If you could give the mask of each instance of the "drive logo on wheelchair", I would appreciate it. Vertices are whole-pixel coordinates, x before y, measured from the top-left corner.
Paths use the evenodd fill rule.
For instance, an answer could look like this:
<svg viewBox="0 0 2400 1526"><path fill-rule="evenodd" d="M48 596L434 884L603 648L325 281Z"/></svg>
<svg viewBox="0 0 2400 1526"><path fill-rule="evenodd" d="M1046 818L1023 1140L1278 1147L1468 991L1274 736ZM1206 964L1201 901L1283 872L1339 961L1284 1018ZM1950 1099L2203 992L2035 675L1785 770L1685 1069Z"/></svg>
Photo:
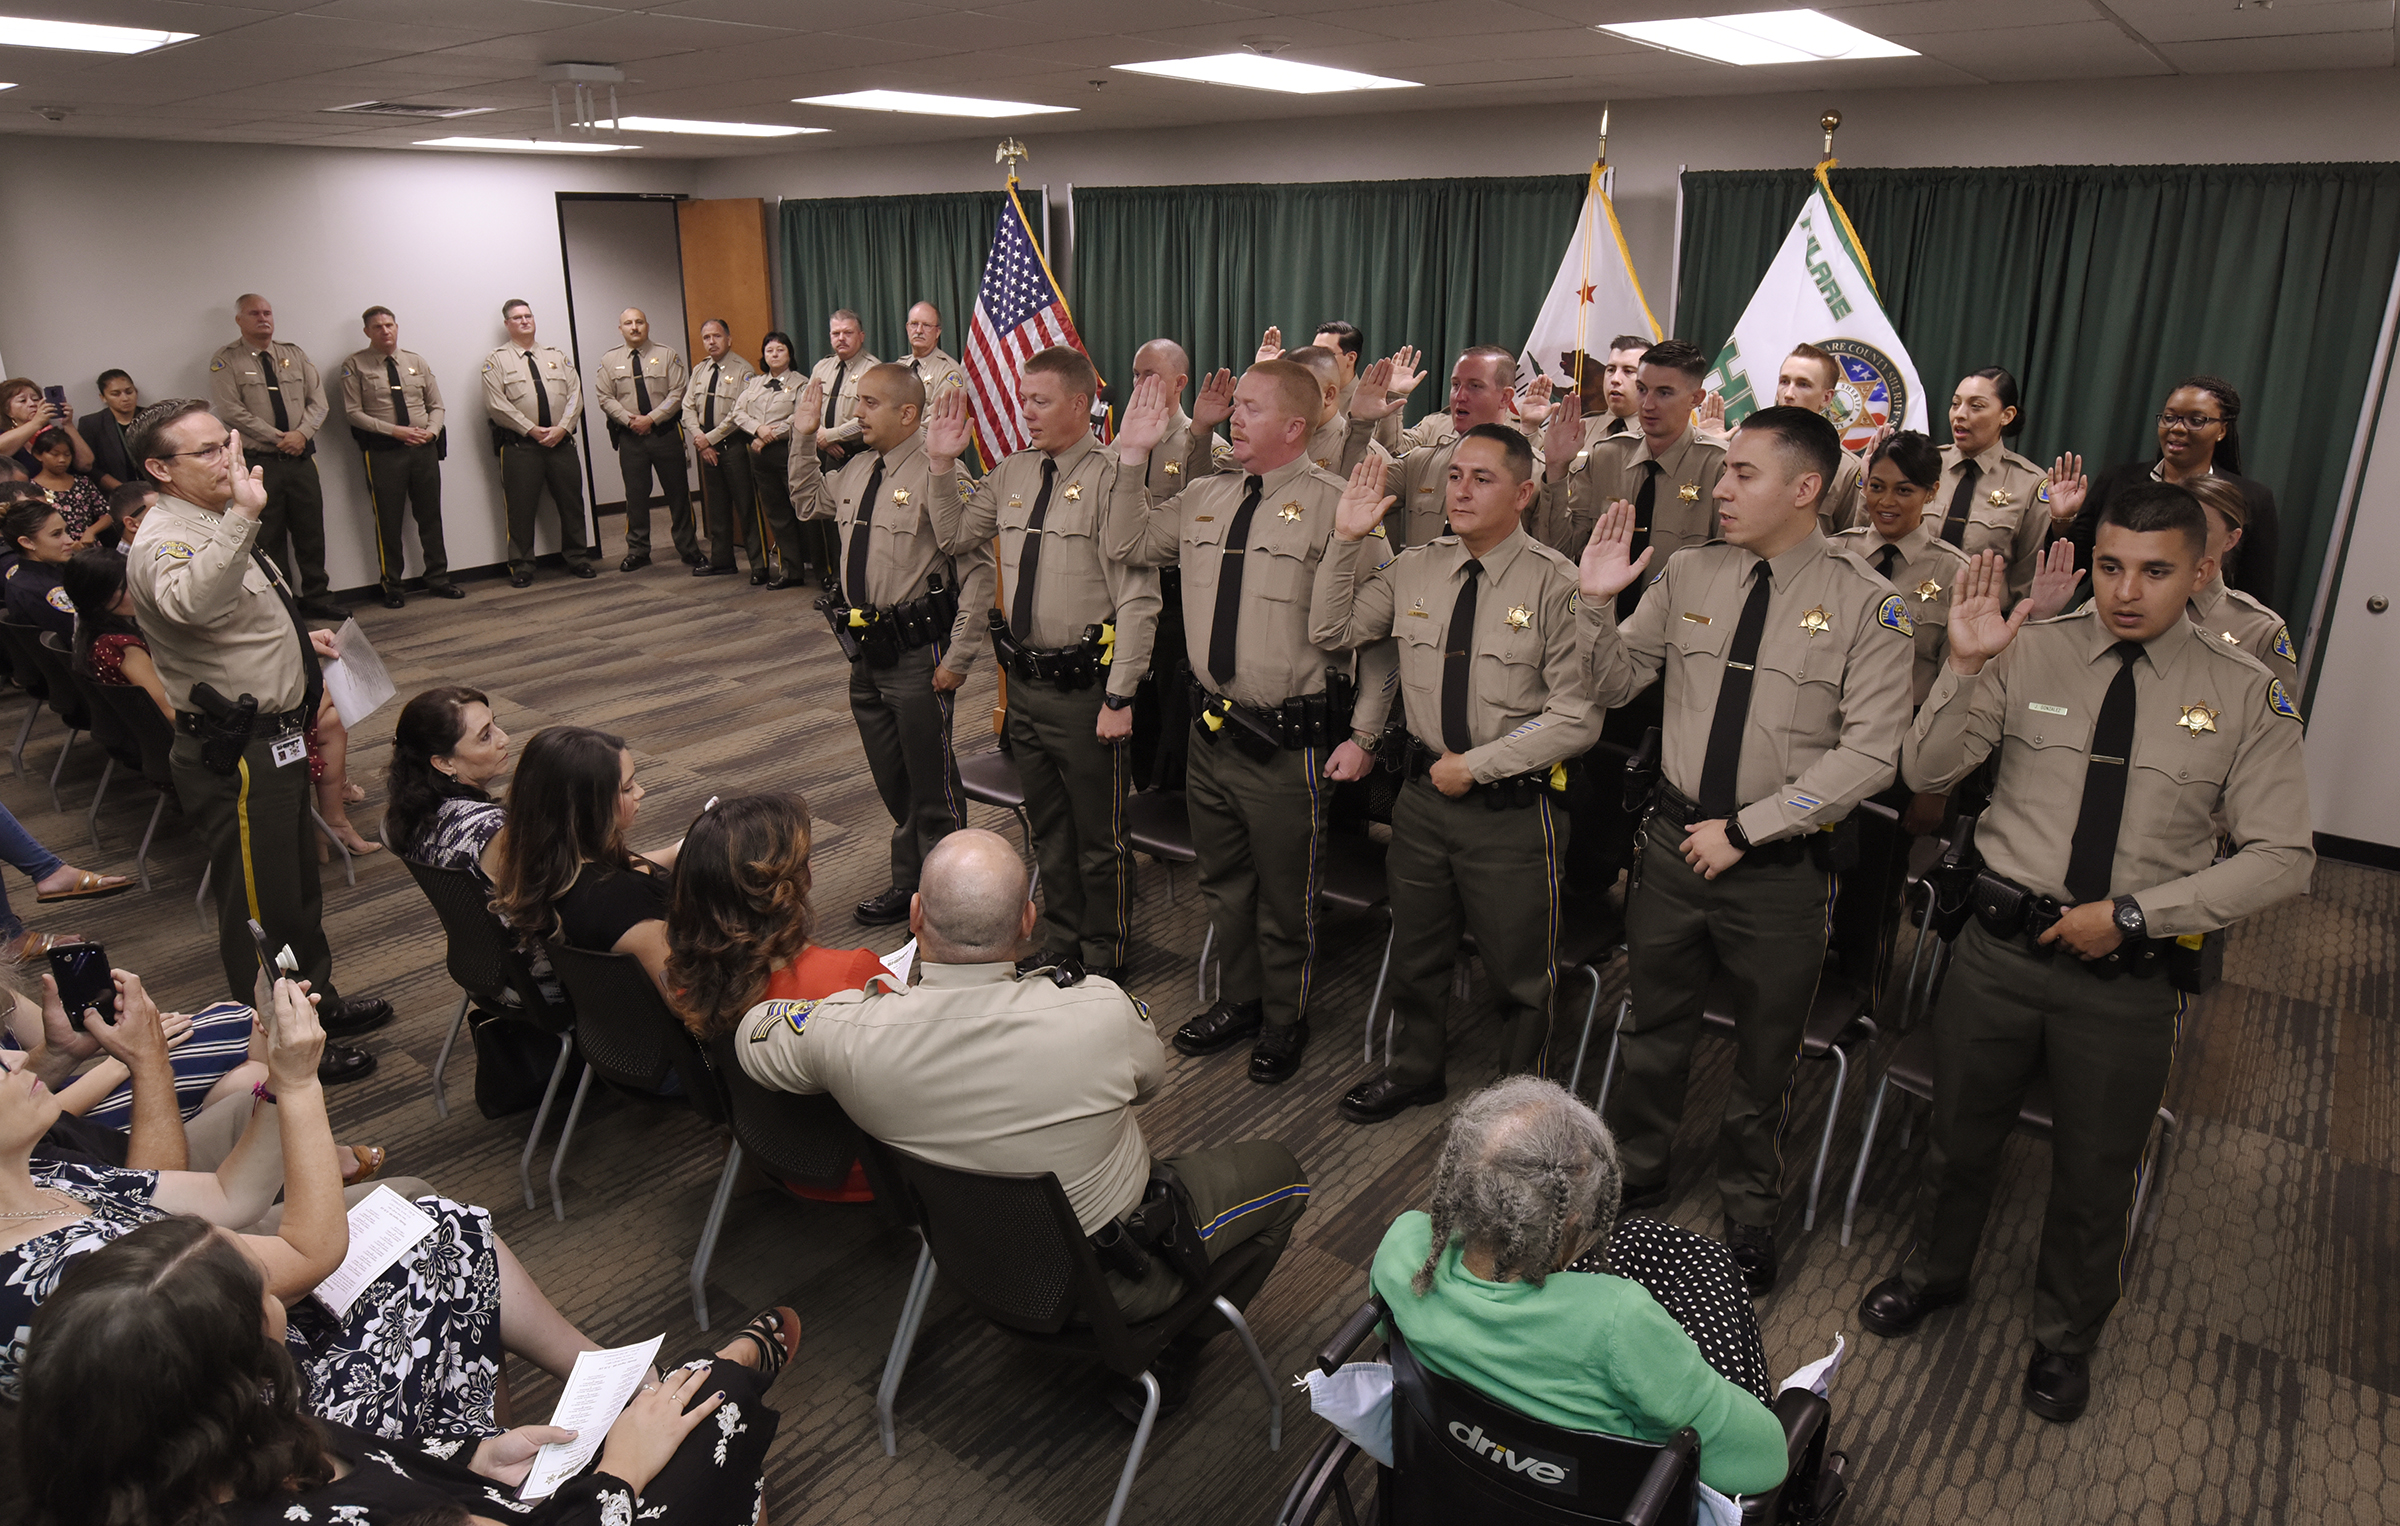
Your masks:
<svg viewBox="0 0 2400 1526"><path fill-rule="evenodd" d="M1449 1435L1473 1454L1539 1485L1571 1494L1577 1493L1574 1461L1570 1458L1548 1456L1508 1446L1485 1434L1480 1425L1471 1428L1459 1421L1451 1421L1447 1428Z"/></svg>

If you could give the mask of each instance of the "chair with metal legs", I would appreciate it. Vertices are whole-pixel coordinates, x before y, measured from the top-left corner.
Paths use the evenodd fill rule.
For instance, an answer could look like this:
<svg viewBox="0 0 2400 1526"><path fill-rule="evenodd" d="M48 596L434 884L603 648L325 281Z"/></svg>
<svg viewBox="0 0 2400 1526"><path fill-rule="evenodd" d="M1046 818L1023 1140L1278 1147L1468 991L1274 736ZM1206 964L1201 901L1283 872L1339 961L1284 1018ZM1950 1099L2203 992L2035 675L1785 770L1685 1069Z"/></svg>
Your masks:
<svg viewBox="0 0 2400 1526"><path fill-rule="evenodd" d="M744 1163L753 1164L784 1185L833 1192L847 1184L865 1137L830 1094L803 1095L771 1090L751 1078L740 1066L730 1033L707 1045L708 1063L722 1092L732 1140L692 1265L690 1281L695 1319L703 1332L711 1328L704 1285L724 1223L733 1187Z"/></svg>

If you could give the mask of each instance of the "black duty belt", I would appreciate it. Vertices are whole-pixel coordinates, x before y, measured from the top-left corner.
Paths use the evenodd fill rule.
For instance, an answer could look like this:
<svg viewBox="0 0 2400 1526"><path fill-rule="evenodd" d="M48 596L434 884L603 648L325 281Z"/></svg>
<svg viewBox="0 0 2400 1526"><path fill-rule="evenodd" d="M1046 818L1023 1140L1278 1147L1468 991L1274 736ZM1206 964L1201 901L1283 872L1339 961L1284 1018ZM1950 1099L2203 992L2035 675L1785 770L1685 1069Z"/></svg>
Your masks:
<svg viewBox="0 0 2400 1526"><path fill-rule="evenodd" d="M2047 959L2061 954L2099 978L2168 976L2180 989L2197 991L2207 986L2185 982L2199 980L2207 951L2204 939L2188 944L2176 938L2125 939L2115 951L2086 961L2060 939L2045 944L2039 940L2061 919L2071 904L2032 890L1984 867L1977 870L1969 892L1969 910L1988 934Z"/></svg>
<svg viewBox="0 0 2400 1526"><path fill-rule="evenodd" d="M996 608L988 612L990 634L997 663L1012 676L1024 681L1053 684L1060 692L1080 691L1098 684L1112 663L1116 636L1113 622L1086 625L1082 641L1072 646L1046 649L1033 647L1019 640L1009 627L1006 614Z"/></svg>
<svg viewBox="0 0 2400 1526"><path fill-rule="evenodd" d="M1193 673L1185 672L1195 724L1203 741L1212 746L1229 735L1238 749L1255 762L1265 763L1278 752L1330 747L1347 738L1356 696L1355 684L1348 674L1328 668L1325 689L1317 694L1291 697L1272 710L1239 704L1207 689Z"/></svg>
<svg viewBox="0 0 2400 1526"><path fill-rule="evenodd" d="M894 665L903 653L947 641L958 614L957 592L944 575L935 573L928 578L928 592L914 599L885 606L853 606L838 588L818 598L813 605L823 615L847 659L880 668Z"/></svg>
<svg viewBox="0 0 2400 1526"><path fill-rule="evenodd" d="M312 716L304 707L276 713L259 712L252 725L251 733L252 739L276 737L303 727ZM198 713L178 710L176 714L176 728L187 735L201 736L205 718Z"/></svg>
<svg viewBox="0 0 2400 1526"><path fill-rule="evenodd" d="M1549 793L1565 790L1568 770L1562 761L1547 768L1492 781L1472 783L1465 798L1479 798L1490 810L1519 809L1529 807ZM1432 765L1444 755L1441 750L1430 747L1412 735L1407 740L1402 761L1402 771L1409 780L1428 779Z"/></svg>
<svg viewBox="0 0 2400 1526"><path fill-rule="evenodd" d="M1816 853L1822 866L1831 850L1832 826L1765 843L1755 843L1744 855L1743 862L1789 868ZM1703 815L1697 803L1662 778L1659 782L1652 818L1673 833L1686 833L1695 822L1715 818Z"/></svg>

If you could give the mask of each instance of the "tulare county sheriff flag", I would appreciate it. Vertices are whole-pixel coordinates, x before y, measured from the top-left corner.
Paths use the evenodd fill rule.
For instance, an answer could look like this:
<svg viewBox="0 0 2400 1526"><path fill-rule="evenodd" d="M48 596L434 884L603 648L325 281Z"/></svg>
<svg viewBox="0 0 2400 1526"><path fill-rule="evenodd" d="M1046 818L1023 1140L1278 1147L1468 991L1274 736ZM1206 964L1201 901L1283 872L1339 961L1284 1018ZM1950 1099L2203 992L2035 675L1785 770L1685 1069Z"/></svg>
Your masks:
<svg viewBox="0 0 2400 1526"><path fill-rule="evenodd" d="M1641 334L1655 340L1660 332L1645 303L1608 195L1612 173L1594 164L1576 230L1519 359L1526 380L1538 371L1567 389L1574 386L1574 355L1582 353L1604 361L1609 340L1621 334Z"/></svg>
<svg viewBox="0 0 2400 1526"><path fill-rule="evenodd" d="M1828 412L1842 432L1845 449L1861 450L1881 425L1926 430L1927 406L1916 370L1879 303L1868 265L1849 221L1832 194L1821 165L1816 186L1708 376L1706 385L1724 397L1729 425L1772 402L1779 364L1798 343L1812 343L1837 357L1842 374Z"/></svg>

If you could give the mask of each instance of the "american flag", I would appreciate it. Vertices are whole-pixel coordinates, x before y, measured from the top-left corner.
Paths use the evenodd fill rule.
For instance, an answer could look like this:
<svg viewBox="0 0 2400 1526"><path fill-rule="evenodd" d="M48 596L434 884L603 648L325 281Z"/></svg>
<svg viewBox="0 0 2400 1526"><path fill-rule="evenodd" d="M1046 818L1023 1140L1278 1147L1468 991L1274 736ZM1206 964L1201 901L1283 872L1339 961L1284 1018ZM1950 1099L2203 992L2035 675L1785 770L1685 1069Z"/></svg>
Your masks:
<svg viewBox="0 0 2400 1526"><path fill-rule="evenodd" d="M1040 350L1061 345L1084 351L1067 307L1041 257L1012 182L980 286L963 360L974 419L987 458L995 463L1029 444L1018 406L1018 383L1023 363Z"/></svg>

